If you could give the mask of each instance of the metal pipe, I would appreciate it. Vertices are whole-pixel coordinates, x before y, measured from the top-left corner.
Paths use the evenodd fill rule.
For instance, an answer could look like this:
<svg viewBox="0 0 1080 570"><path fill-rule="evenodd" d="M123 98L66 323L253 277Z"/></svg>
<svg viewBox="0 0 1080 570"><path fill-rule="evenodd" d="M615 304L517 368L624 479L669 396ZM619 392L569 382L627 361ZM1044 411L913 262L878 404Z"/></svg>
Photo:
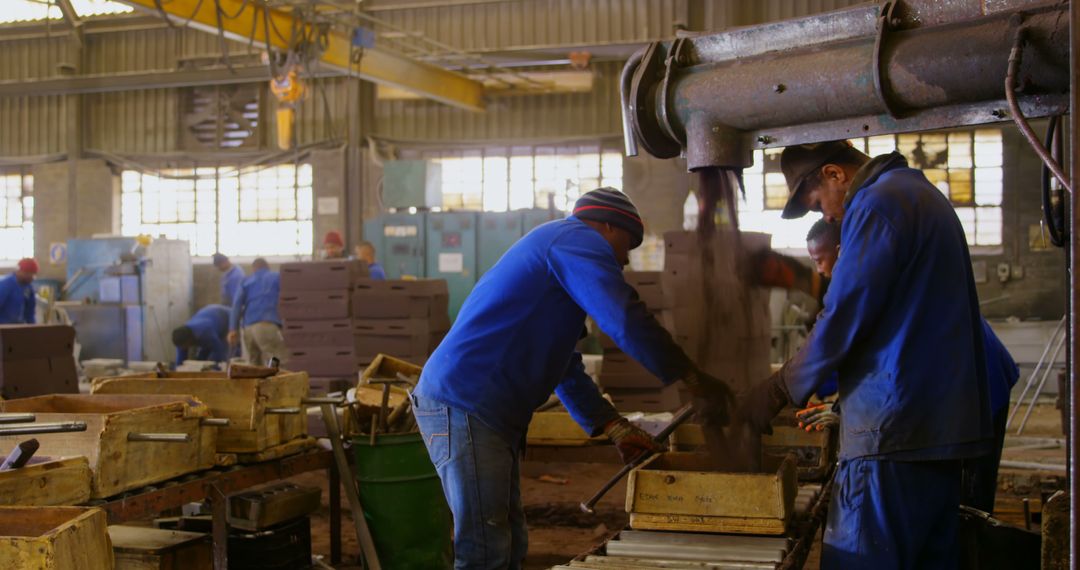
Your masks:
<svg viewBox="0 0 1080 570"><path fill-rule="evenodd" d="M77 421L75 422L65 422L43 423L22 424L0 425L0 436L25 435L30 435L56 433L83 432L88 428L85 422Z"/></svg>
<svg viewBox="0 0 1080 570"><path fill-rule="evenodd" d="M345 403L345 398L341 397L308 397L301 399L301 403L307 405L320 405L324 404L341 405Z"/></svg>
<svg viewBox="0 0 1080 570"><path fill-rule="evenodd" d="M1041 393L1049 376L1050 372L1054 369L1052 364L1057 358L1066 340L1068 335L1062 335L1051 357L1050 361L1044 369L1044 372L1039 384L1031 397L1028 409L1017 430L1017 435L1021 434L1036 404L1036 400Z"/></svg>
<svg viewBox="0 0 1080 570"><path fill-rule="evenodd" d="M1077 388L1080 376L1080 335L1077 326L1076 310L1080 303L1080 279L1076 272L1080 267L1080 238L1077 231L1080 226L1080 206L1075 196L1069 195L1070 223L1067 273L1069 286L1068 306L1070 346L1069 387L1069 417L1067 458L1068 462L1069 518L1069 565L1073 570L1080 569L1080 519L1077 514L1080 507L1080 472L1077 465L1077 458L1080 453L1080 392ZM1070 113L1070 171L1076 173L1080 167L1080 122L1076 110L1080 108L1080 2L1074 1L1069 3L1070 41L1070 105L1074 112Z"/></svg>
<svg viewBox="0 0 1080 570"><path fill-rule="evenodd" d="M13 423L28 423L36 421L36 415L33 413L0 413L0 424Z"/></svg>
<svg viewBox="0 0 1080 570"><path fill-rule="evenodd" d="M1035 470L1057 471L1064 472L1067 470L1065 465L1057 464L1046 464L1035 462L1029 462L1006 460L1000 460L1000 467L1009 468Z"/></svg>
<svg viewBox="0 0 1080 570"><path fill-rule="evenodd" d="M765 547L786 550L791 547L792 539L785 537L771 537L736 535L721 535L694 533L675 533L669 532L624 530L619 535L619 541L632 543L649 544L665 544L669 545L678 544L725 545L758 545Z"/></svg>
<svg viewBox="0 0 1080 570"><path fill-rule="evenodd" d="M200 425L205 426L226 427L230 425L230 420L227 418L202 418L200 421Z"/></svg>
<svg viewBox="0 0 1080 570"><path fill-rule="evenodd" d="M1036 377L1050 351L1052 346L1065 325L1066 317L1063 316L1045 346L1044 350L1032 372L1016 404L1011 411L1006 423L1006 428L1010 427L1015 415L1022 405L1024 399L1029 391L1034 385Z"/></svg>
<svg viewBox="0 0 1080 570"><path fill-rule="evenodd" d="M191 435L186 433L155 433L129 432L126 440L130 441L155 442L170 443L187 443L191 441Z"/></svg>
<svg viewBox="0 0 1080 570"><path fill-rule="evenodd" d="M606 551L609 555L646 558L653 557L677 560L714 562L729 560L778 563L783 560L785 552L778 549L759 548L744 546L721 547L717 546L702 546L690 544L683 544L674 549L671 545L657 545L630 543L619 541L609 541L606 546Z"/></svg>
<svg viewBox="0 0 1080 570"><path fill-rule="evenodd" d="M1005 82L1005 93L1011 116L1018 129L1045 165L1054 175L1068 192L1072 192L1071 180L1062 169L1060 165L1038 139L1019 106L1016 96L1016 78L1022 59L1023 48L1025 44L1023 27L1016 31L1014 43L1008 59L1008 69Z"/></svg>
<svg viewBox="0 0 1080 570"><path fill-rule="evenodd" d="M620 78L620 95L622 103L623 139L625 155L629 157L638 155L637 142L632 127L632 115L634 111L629 99L631 88L631 81L634 71L640 63L645 50L643 48L633 54L624 66Z"/></svg>
<svg viewBox="0 0 1080 570"><path fill-rule="evenodd" d="M777 567L775 563L762 562L729 561L712 563L704 562L691 562L661 558L635 558L619 556L605 556L591 555L586 557L585 562L588 566L571 565L553 567L557 569L579 570L590 567L601 566L616 570L653 568L660 569L670 568L675 569L684 569L688 567L703 570L757 570L762 569L773 570Z"/></svg>
<svg viewBox="0 0 1080 570"><path fill-rule="evenodd" d="M301 407L277 407L275 408L266 408L264 411L265 414L272 415L286 415L301 414Z"/></svg>

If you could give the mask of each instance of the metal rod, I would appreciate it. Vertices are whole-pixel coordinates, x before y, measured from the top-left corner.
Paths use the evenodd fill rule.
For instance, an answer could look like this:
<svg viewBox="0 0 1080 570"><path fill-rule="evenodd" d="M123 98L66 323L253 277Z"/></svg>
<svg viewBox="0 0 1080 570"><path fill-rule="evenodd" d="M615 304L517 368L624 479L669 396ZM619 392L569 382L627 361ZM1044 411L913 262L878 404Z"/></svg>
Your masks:
<svg viewBox="0 0 1080 570"><path fill-rule="evenodd" d="M324 404L341 405L345 403L345 397L308 397L301 399L301 403L307 405L320 405Z"/></svg>
<svg viewBox="0 0 1080 570"><path fill-rule="evenodd" d="M1000 460L1000 467L1009 468L1035 470L1058 471L1064 472L1067 470L1065 465L1059 464L1047 464L1034 462L1030 462L1006 460Z"/></svg>
<svg viewBox="0 0 1080 570"><path fill-rule="evenodd" d="M1076 310L1080 303L1080 280L1076 273L1080 266L1080 238L1077 231L1080 226L1080 206L1075 195L1069 195L1070 218L1069 244L1066 267L1069 289L1067 300L1069 322L1068 331L1070 342L1068 379L1070 406L1069 410L1067 459L1068 463L1069 516L1069 567L1075 570L1080 568L1080 520L1077 515L1080 504L1080 472L1077 465L1077 458L1080 452L1080 392L1077 388L1080 380L1080 335L1077 326ZM1080 2L1072 1L1069 5L1070 35L1069 65L1070 75L1070 108L1074 111L1069 114L1070 170L1075 174L1080 168L1080 122L1076 110L1080 108Z"/></svg>
<svg viewBox="0 0 1080 570"><path fill-rule="evenodd" d="M1022 59L1023 49L1025 42L1022 27L1016 32L1013 46L1008 59L1008 67L1005 82L1005 89L1006 99L1011 116L1018 129L1041 160L1070 194L1072 193L1071 179L1049 152L1041 143L1023 114L1016 97L1016 78Z"/></svg>
<svg viewBox="0 0 1080 570"><path fill-rule="evenodd" d="M1024 517L1025 529L1031 531L1031 516L1030 501L1028 497L1024 497L1022 500L1023 513Z"/></svg>
<svg viewBox="0 0 1080 570"><path fill-rule="evenodd" d="M2 413L0 416L0 423L6 424L7 423L28 423L36 421L36 415L33 413Z"/></svg>
<svg viewBox="0 0 1080 570"><path fill-rule="evenodd" d="M205 426L226 427L230 425L230 420L227 418L202 418L200 421L200 425Z"/></svg>
<svg viewBox="0 0 1080 570"><path fill-rule="evenodd" d="M278 415L292 415L301 413L302 408L298 407L279 407L277 408L266 408L264 411L265 414Z"/></svg>
<svg viewBox="0 0 1080 570"><path fill-rule="evenodd" d="M594 513L593 506L624 477L635 468L655 454L646 451L633 461L622 468L591 497L580 504L581 510L586 513ZM664 445L666 440L677 427L689 419L693 414L693 406L688 404L677 412L672 421L652 439L659 444Z"/></svg>
<svg viewBox="0 0 1080 570"><path fill-rule="evenodd" d="M166 443L187 443L191 441L191 435L186 433L151 433L129 432L126 440L130 441L159 442Z"/></svg>
<svg viewBox="0 0 1080 570"><path fill-rule="evenodd" d="M1028 392L1035 384L1035 379L1059 334L1061 333L1067 318L1063 316L1045 346L1042 354L1025 385L1020 395L1007 420L1006 428L1010 427L1015 415L1022 406L1022 403Z"/></svg>
<svg viewBox="0 0 1080 570"><path fill-rule="evenodd" d="M603 556L591 555L586 557L585 563L596 566L602 566L618 570L629 568L639 569L648 568L665 569L663 568L683 569L690 567L703 570L752 570L765 569L772 570L778 567L773 563L731 561L711 563L707 562L690 562L683 560L675 560L660 558L635 558L619 556ZM555 566L554 569L580 570L578 566Z"/></svg>
<svg viewBox="0 0 1080 570"><path fill-rule="evenodd" d="M34 424L20 424L0 425L0 436L21 435L30 435L54 433L85 432L87 428L86 422L76 421L78 422L32 423Z"/></svg>
<svg viewBox="0 0 1080 570"><path fill-rule="evenodd" d="M735 535L719 535L695 533L682 533L624 530L619 535L619 541L626 542L648 544L660 544L737 545L758 546L786 550L791 547L792 539L785 537L770 537Z"/></svg>
<svg viewBox="0 0 1080 570"><path fill-rule="evenodd" d="M609 541L606 546L606 550L609 555L637 557L656 557L669 559L682 560L716 562L730 560L753 562L768 562L777 563L783 560L785 552L778 549L771 549L742 546L721 547L715 546L702 546L690 544L680 544L676 549L670 545L657 545L630 543L619 541Z"/></svg>
<svg viewBox="0 0 1080 570"><path fill-rule="evenodd" d="M1054 369L1053 364L1061 350L1067 338L1067 335L1062 335L1054 351L1049 363L1044 368L1044 372L1040 382L1036 390L1032 395L1028 408L1017 430L1017 435L1021 434L1036 404L1036 400L1041 393L1049 376L1050 372Z"/></svg>

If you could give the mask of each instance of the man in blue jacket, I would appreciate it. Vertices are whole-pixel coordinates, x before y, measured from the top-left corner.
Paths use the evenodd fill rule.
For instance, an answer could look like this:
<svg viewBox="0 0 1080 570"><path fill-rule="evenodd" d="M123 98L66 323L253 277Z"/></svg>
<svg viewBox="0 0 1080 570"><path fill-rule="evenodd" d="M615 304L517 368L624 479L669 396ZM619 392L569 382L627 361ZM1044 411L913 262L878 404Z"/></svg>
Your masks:
<svg viewBox="0 0 1080 570"><path fill-rule="evenodd" d="M824 303L825 308L802 350L772 377L754 387L740 405L739 417L761 432L769 431L769 422L789 401L800 407L837 370L842 414L840 460L824 541L822 568L954 568L958 562L956 530L961 493L962 461L984 455L990 450L993 431L980 315L965 233L948 199L897 152L871 159L843 141L785 148L780 164L791 193L783 217L797 218L810 210L822 212L827 220L841 222L841 250Z"/></svg>
<svg viewBox="0 0 1080 570"><path fill-rule="evenodd" d="M231 307L240 288L242 282L245 276L243 269L236 265L231 263L228 257L220 253L216 253L212 256L213 266L222 273L220 280L220 288L221 304Z"/></svg>
<svg viewBox="0 0 1080 570"><path fill-rule="evenodd" d="M606 187L588 192L576 202L572 217L542 224L521 239L481 278L463 305L453 327L428 361L413 396L415 416L454 516L456 569L520 568L527 549L527 533L520 493L520 455L532 413L554 391L575 420L589 435L607 434L628 463L654 446L649 436L623 419L603 397L584 370L580 354L574 350L588 315L623 349L667 384L682 379L700 399L707 421L724 424L730 393L725 384L700 372L649 312L621 275L631 249L641 244L644 229L636 208L623 193Z"/></svg>
<svg viewBox="0 0 1080 570"><path fill-rule="evenodd" d="M369 273L369 278L376 280L386 280L387 277L385 271L376 260L376 251L374 245L370 242L366 241L362 241L354 248L355 258L363 261L367 264Z"/></svg>
<svg viewBox="0 0 1080 570"><path fill-rule="evenodd" d="M230 308L224 305L212 304L199 310L183 325L173 330L172 339L176 349L176 365L178 366L188 359L224 362L229 359L229 349L227 341L229 326Z"/></svg>
<svg viewBox="0 0 1080 570"><path fill-rule="evenodd" d="M280 284L279 274L270 270L265 258L256 258L252 264L253 273L244 279L238 292L230 313L228 339L229 345L236 345L239 337L239 331L242 325L244 346L248 354L249 361L258 365L264 365L272 358L284 359L285 350L278 307Z"/></svg>
<svg viewBox="0 0 1080 570"><path fill-rule="evenodd" d="M29 257L19 260L15 271L0 279L0 324L35 324L36 297L31 284L39 270L37 262Z"/></svg>

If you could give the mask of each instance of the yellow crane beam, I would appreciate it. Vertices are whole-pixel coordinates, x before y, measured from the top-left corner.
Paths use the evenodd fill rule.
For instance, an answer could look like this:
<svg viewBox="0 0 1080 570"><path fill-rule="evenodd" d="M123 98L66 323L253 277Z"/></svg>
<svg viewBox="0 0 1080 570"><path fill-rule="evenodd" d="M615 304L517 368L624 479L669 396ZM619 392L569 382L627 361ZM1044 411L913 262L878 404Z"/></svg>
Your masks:
<svg viewBox="0 0 1080 570"><path fill-rule="evenodd" d="M423 97L473 111L484 111L483 84L458 73L388 51L376 48L364 48L358 62L350 62L353 51L350 37L338 30L330 29L326 37L326 48L321 54L321 65L383 85L415 93ZM261 2L245 2L241 0L167 0L117 0L134 7L147 9L155 13L163 12L172 22L214 33L219 31L219 10L221 14L220 28L228 39L247 42L253 39L257 43L265 46L268 34L270 46L283 51L287 50L294 17L290 12L279 8L268 8ZM268 10L270 24L268 33L264 24L263 10Z"/></svg>

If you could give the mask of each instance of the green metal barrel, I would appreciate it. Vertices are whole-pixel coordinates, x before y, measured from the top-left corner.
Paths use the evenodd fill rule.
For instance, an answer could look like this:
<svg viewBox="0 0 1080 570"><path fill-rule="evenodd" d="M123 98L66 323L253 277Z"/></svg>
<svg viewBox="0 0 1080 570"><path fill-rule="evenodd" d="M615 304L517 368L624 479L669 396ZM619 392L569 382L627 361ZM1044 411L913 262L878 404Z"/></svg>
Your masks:
<svg viewBox="0 0 1080 570"><path fill-rule="evenodd" d="M352 443L355 456L355 474L359 484L359 493L365 516L375 543L381 565L384 570L427 570L448 569L453 566L452 543L452 518L438 478L419 433L379 435L373 447L367 437L354 438Z"/></svg>

